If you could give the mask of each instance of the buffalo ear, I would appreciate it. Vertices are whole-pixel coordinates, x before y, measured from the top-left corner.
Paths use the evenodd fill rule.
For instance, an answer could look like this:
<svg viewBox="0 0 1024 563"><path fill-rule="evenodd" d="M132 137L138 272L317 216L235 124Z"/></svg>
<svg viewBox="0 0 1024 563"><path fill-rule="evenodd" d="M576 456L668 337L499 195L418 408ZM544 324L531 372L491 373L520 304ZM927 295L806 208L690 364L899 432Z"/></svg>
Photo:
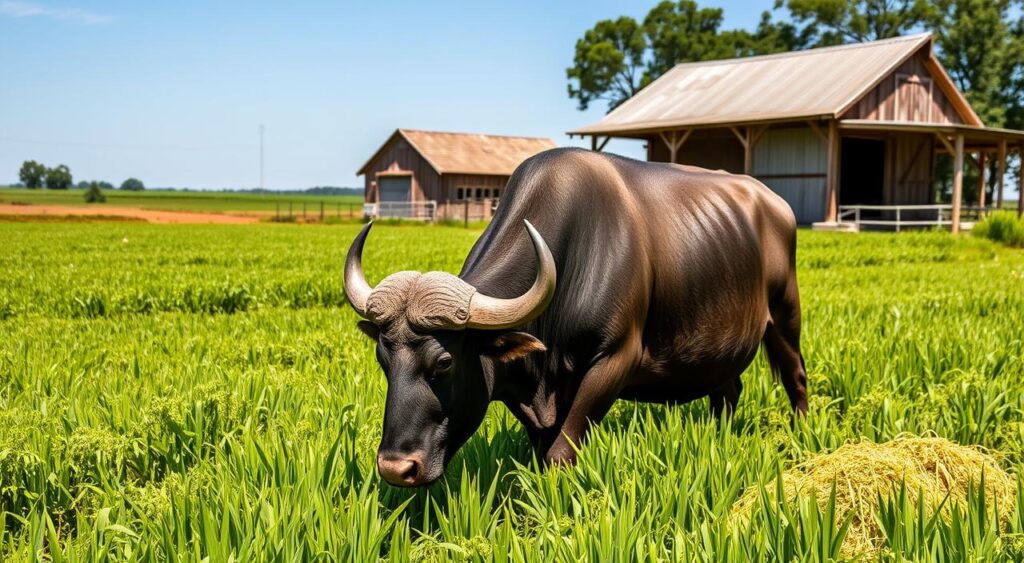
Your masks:
<svg viewBox="0 0 1024 563"><path fill-rule="evenodd" d="M547 351L545 345L539 340L528 333L513 331L509 332L502 332L492 338L484 341L483 348L483 353L501 362L506 363L525 357L531 353Z"/></svg>
<svg viewBox="0 0 1024 563"><path fill-rule="evenodd" d="M379 328L373 323L369 321L365 320L361 320L357 323L357 327L372 340L377 341L380 333Z"/></svg>

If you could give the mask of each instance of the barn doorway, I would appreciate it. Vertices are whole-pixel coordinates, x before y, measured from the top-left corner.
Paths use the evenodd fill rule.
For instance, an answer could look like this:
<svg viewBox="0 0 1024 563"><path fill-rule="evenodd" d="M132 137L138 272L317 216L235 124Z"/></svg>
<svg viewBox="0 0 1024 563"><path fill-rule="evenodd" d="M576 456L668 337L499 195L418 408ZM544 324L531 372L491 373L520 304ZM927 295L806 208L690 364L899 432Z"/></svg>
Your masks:
<svg viewBox="0 0 1024 563"><path fill-rule="evenodd" d="M840 205L880 205L884 203L884 187L886 148L886 141L874 139L852 138L843 138L841 144Z"/></svg>
<svg viewBox="0 0 1024 563"><path fill-rule="evenodd" d="M411 199L411 176L404 175L402 176L382 176L378 177L379 193L379 200L382 202L409 202Z"/></svg>
<svg viewBox="0 0 1024 563"><path fill-rule="evenodd" d="M413 212L411 201L411 175L390 175L386 176L378 176L379 197L378 212L380 216L393 217L411 217Z"/></svg>

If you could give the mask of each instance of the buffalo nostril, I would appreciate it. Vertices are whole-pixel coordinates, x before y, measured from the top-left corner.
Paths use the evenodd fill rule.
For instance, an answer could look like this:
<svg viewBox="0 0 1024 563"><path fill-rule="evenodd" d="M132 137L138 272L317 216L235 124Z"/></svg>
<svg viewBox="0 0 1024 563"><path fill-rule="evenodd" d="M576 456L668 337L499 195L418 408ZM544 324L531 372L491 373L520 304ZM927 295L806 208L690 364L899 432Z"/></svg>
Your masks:
<svg viewBox="0 0 1024 563"><path fill-rule="evenodd" d="M416 482L419 472L419 464L416 460L410 459L408 461L410 465L406 471L402 475L402 479L406 482L411 484Z"/></svg>
<svg viewBox="0 0 1024 563"><path fill-rule="evenodd" d="M413 486L421 484L422 478L422 463L417 456L402 456L402 457L386 455L383 454L378 456L377 463L379 473L384 480L393 485L400 486Z"/></svg>

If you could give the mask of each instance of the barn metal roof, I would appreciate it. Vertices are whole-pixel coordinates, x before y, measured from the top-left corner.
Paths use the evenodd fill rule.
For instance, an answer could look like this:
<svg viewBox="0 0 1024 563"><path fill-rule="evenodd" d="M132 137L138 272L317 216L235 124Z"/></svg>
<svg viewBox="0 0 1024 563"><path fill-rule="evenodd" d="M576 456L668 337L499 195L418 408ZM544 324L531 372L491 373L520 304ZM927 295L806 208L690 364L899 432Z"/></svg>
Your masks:
<svg viewBox="0 0 1024 563"><path fill-rule="evenodd" d="M380 152L398 136L403 138L440 174L510 175L524 160L540 152L557 147L556 143L549 138L508 136L398 129L378 151L361 168L357 174L363 174Z"/></svg>
<svg viewBox="0 0 1024 563"><path fill-rule="evenodd" d="M920 49L927 46L930 54L931 34L926 33L878 41L744 58L679 64L619 106L598 122L570 132L570 134L626 134L680 127L837 116Z"/></svg>

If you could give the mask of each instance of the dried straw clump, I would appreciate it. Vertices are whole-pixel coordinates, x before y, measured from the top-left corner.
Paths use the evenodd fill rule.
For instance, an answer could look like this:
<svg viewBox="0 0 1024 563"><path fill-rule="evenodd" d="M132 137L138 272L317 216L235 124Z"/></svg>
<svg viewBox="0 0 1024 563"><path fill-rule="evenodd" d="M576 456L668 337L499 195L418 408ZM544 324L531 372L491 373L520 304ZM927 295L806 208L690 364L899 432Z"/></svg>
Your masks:
<svg viewBox="0 0 1024 563"><path fill-rule="evenodd" d="M820 506L824 509L835 485L837 518L844 518L852 511L852 521L842 547L843 555L871 554L883 546L885 539L876 517L879 495L885 498L898 491L901 482L905 482L908 496L915 504L919 494L923 494L926 505L937 506L949 495L948 503L964 503L970 486L978 487L984 477L986 499L998 505L1003 520L1009 516L1016 490L1016 481L999 467L995 459L977 447L963 446L942 438L903 436L882 444L865 441L847 444L830 453L814 456L804 463L782 474L782 483L788 503L814 493ZM746 520L760 500L759 488L751 486L734 505L734 517ZM768 494L773 494L776 489L775 484L766 486Z"/></svg>

